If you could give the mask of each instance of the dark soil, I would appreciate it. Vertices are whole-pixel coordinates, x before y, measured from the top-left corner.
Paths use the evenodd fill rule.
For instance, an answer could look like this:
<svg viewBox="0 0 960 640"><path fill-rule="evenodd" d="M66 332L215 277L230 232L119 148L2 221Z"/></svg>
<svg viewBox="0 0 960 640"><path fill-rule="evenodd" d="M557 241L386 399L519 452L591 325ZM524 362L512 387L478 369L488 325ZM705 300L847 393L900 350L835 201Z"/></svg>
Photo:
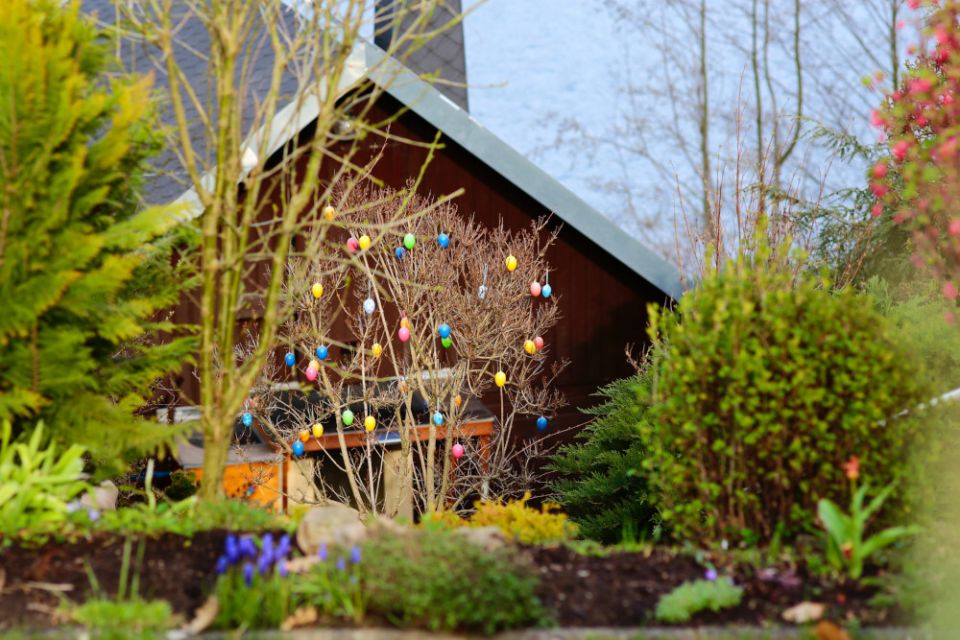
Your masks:
<svg viewBox="0 0 960 640"><path fill-rule="evenodd" d="M705 578L705 568L690 556L655 547L650 553L614 553L604 556L581 555L564 546L530 547L526 549L541 574L539 594L544 604L554 612L558 625L574 627L611 627L638 626L655 622L654 613L658 599L685 581ZM785 566L757 571L747 566L719 570L720 574L731 576L736 584L744 588L744 597L739 607L719 612L703 612L694 617L692 624L783 624L782 614L784 610L805 600L827 605L826 617L838 622L856 617L861 623L875 625L902 622L897 612L871 607L869 601L877 589L844 588L808 574L801 568Z"/></svg>
<svg viewBox="0 0 960 640"><path fill-rule="evenodd" d="M63 597L74 602L82 602L93 594L87 567L92 570L101 591L111 596L116 593L122 564L124 539L115 535L100 534L71 542L52 542L32 547L9 547L0 551L0 630L13 627L49 627L58 621L56 613ZM145 539L143 562L140 569L140 596L146 599L162 598L170 603L175 612L188 616L201 604L214 583L216 559L222 553L225 531L200 532L191 539L169 534ZM131 544L131 566L136 560L138 542Z"/></svg>

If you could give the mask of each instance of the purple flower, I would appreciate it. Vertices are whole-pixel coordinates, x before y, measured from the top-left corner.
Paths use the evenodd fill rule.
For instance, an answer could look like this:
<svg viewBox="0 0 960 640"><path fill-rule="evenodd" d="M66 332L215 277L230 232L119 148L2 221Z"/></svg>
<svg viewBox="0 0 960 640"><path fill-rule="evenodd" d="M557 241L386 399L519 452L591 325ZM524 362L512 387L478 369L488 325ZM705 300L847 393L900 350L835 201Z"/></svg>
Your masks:
<svg viewBox="0 0 960 640"><path fill-rule="evenodd" d="M708 568L705 573L705 578L709 581L714 581L717 579L718 575L716 570L712 568Z"/></svg>
<svg viewBox="0 0 960 640"><path fill-rule="evenodd" d="M272 533L267 533L262 537L261 550L262 557L266 558L268 562L273 557L274 551L274 539Z"/></svg>
<svg viewBox="0 0 960 640"><path fill-rule="evenodd" d="M67 503L66 506L67 513L73 513L81 508L82 504L80 500L74 500Z"/></svg>
<svg viewBox="0 0 960 640"><path fill-rule="evenodd" d="M336 567L338 571L345 571L346 569L346 560L342 557L338 557L338 558L336 562Z"/></svg>
<svg viewBox="0 0 960 640"><path fill-rule="evenodd" d="M328 558L328 548L326 544L321 544L318 548L317 553L317 557L321 562L325 562Z"/></svg>
<svg viewBox="0 0 960 640"><path fill-rule="evenodd" d="M240 558L240 549L238 545L237 539L234 534L228 534L225 541L225 558L230 565L235 564Z"/></svg>
<svg viewBox="0 0 960 640"><path fill-rule="evenodd" d="M289 534L284 534L279 540L275 552L275 559L278 561L284 558L289 554L291 545L290 544L290 538Z"/></svg>
<svg viewBox="0 0 960 640"><path fill-rule="evenodd" d="M361 562L362 554L361 550L359 546L353 546L351 550L351 564L358 564Z"/></svg>
<svg viewBox="0 0 960 640"><path fill-rule="evenodd" d="M243 575L245 584L249 587L252 583L254 575L254 567L252 563L246 562L243 568Z"/></svg>
<svg viewBox="0 0 960 640"><path fill-rule="evenodd" d="M268 573L272 565L272 562L270 557L266 555L261 555L257 562L257 571L260 575L264 575Z"/></svg>
<svg viewBox="0 0 960 640"><path fill-rule="evenodd" d="M281 561L277 563L277 570L279 575L284 578L288 576L288 570L285 561Z"/></svg>
<svg viewBox="0 0 960 640"><path fill-rule="evenodd" d="M258 552L257 547L250 536L244 536L240 538L238 546L241 555L250 559L256 558Z"/></svg>
<svg viewBox="0 0 960 640"><path fill-rule="evenodd" d="M217 561L216 567L216 571L218 575L224 574L229 566L229 562L227 556L220 556Z"/></svg>
<svg viewBox="0 0 960 640"><path fill-rule="evenodd" d="M96 522L100 517L100 512L93 508L89 508L87 512L89 518L92 522Z"/></svg>

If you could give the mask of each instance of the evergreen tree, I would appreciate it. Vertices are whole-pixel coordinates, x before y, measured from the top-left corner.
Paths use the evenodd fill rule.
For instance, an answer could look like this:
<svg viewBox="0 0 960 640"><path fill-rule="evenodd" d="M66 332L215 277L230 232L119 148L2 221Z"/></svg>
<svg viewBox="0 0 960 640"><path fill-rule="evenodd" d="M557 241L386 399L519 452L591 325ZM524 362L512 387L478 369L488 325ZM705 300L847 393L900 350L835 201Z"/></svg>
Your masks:
<svg viewBox="0 0 960 640"><path fill-rule="evenodd" d="M553 486L565 511L577 524L585 537L607 543L620 542L626 536L645 538L655 533L658 524L657 509L642 470L644 452L637 426L644 418L650 381L644 371L634 376L616 381L600 389L598 395L605 399L604 403L583 412L595 417L577 436L578 442L562 447L552 459L550 469L559 475Z"/></svg>
<svg viewBox="0 0 960 640"><path fill-rule="evenodd" d="M134 417L157 379L179 369L194 348L193 339L182 334L158 340L159 331L174 331L161 312L175 303L188 280L172 260L172 252L185 241L172 210L137 206L146 157L154 150L148 80L108 79L105 72L111 59L94 26L80 16L77 1L66 4L49 0L4 0L0 5L0 195L0 345L0 420L11 419L19 432L43 419L57 441L85 445L102 471L116 469L127 455L156 451L172 441L172 429Z"/></svg>

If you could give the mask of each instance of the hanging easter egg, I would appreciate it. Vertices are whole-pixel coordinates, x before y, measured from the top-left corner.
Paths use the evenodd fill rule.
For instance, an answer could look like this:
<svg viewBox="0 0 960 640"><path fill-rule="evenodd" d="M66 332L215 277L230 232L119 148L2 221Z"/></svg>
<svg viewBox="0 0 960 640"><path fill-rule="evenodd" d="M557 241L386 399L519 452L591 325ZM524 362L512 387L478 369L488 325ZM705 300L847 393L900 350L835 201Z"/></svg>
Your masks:
<svg viewBox="0 0 960 640"><path fill-rule="evenodd" d="M457 394L454 399L454 401L455 407L459 408L462 404L463 400L460 394Z"/></svg>
<svg viewBox="0 0 960 640"><path fill-rule="evenodd" d="M371 353L374 358L379 358L382 354L383 350L382 346L378 343L374 343L371 348Z"/></svg>
<svg viewBox="0 0 960 640"><path fill-rule="evenodd" d="M292 448L293 454L297 457L301 457L304 453L304 444L299 439L293 443Z"/></svg>
<svg viewBox="0 0 960 640"><path fill-rule="evenodd" d="M356 253L359 248L359 243L357 239L351 236L346 243L346 248L348 252L352 254Z"/></svg>
<svg viewBox="0 0 960 640"><path fill-rule="evenodd" d="M505 260L505 266L509 272L513 272L517 268L518 264L517 258L510 254Z"/></svg>
<svg viewBox="0 0 960 640"><path fill-rule="evenodd" d="M316 423L312 425L311 431L314 438L320 438L323 434L324 430L322 424Z"/></svg>
<svg viewBox="0 0 960 640"><path fill-rule="evenodd" d="M401 327L398 331L398 337L401 342L407 342L410 338L410 330L406 327Z"/></svg>
<svg viewBox="0 0 960 640"><path fill-rule="evenodd" d="M449 336L445 338L441 338L441 343L443 347L443 348L448 349L452 346L452 340Z"/></svg>
<svg viewBox="0 0 960 640"><path fill-rule="evenodd" d="M549 298L552 294L552 288L550 284L545 284L542 289L542 296L545 298Z"/></svg>
<svg viewBox="0 0 960 640"><path fill-rule="evenodd" d="M446 249L449 245L449 238L448 234L444 233L440 233L437 238L438 246L442 249Z"/></svg>
<svg viewBox="0 0 960 640"><path fill-rule="evenodd" d="M451 451L452 456L456 461L463 457L464 453L464 449L462 445L457 443L452 446Z"/></svg>
<svg viewBox="0 0 960 640"><path fill-rule="evenodd" d="M310 435L310 434L309 430L305 429L304 429L299 432L299 439L301 442L305 442L309 439Z"/></svg>
<svg viewBox="0 0 960 640"><path fill-rule="evenodd" d="M439 411L433 412L432 420L435 426L439 426L443 425L444 421L444 415Z"/></svg>
<svg viewBox="0 0 960 640"><path fill-rule="evenodd" d="M363 309L366 314L369 315L373 314L376 309L376 305L375 301L371 298L366 298L363 304Z"/></svg>
<svg viewBox="0 0 960 640"><path fill-rule="evenodd" d="M478 297L481 301L485 298L488 289L486 285L480 285L478 289Z"/></svg>
<svg viewBox="0 0 960 640"><path fill-rule="evenodd" d="M539 282L534 281L530 285L530 292L533 297L539 297L541 293L542 288Z"/></svg>
<svg viewBox="0 0 960 640"><path fill-rule="evenodd" d="M547 417L541 416L537 419L536 424L538 430L543 431L547 428L548 424Z"/></svg>
<svg viewBox="0 0 960 640"><path fill-rule="evenodd" d="M311 292L314 298L317 299L321 298L324 292L324 288L322 284L318 282L314 282L311 288Z"/></svg>
<svg viewBox="0 0 960 640"><path fill-rule="evenodd" d="M448 338L451 333L451 327L446 323L440 324L437 330L438 334L441 338Z"/></svg>
<svg viewBox="0 0 960 640"><path fill-rule="evenodd" d="M399 259L403 259L406 253L406 251L404 247L399 246L395 248L394 253L396 258Z"/></svg>
<svg viewBox="0 0 960 640"><path fill-rule="evenodd" d="M365 251L370 247L371 243L371 239L368 235L364 234L359 238L358 242L358 246L360 250Z"/></svg>
<svg viewBox="0 0 960 640"><path fill-rule="evenodd" d="M345 426L351 426L354 420L354 415L352 411L347 409L342 412L341 417L342 421Z"/></svg>
<svg viewBox="0 0 960 640"><path fill-rule="evenodd" d="M506 374L502 371L497 371L494 378L495 379L495 383L497 387L503 387L506 383L507 379Z"/></svg>
<svg viewBox="0 0 960 640"><path fill-rule="evenodd" d="M416 236L412 233L407 233L403 239L403 244L407 250L412 250L416 243Z"/></svg>
<svg viewBox="0 0 960 640"><path fill-rule="evenodd" d="M367 415L364 421L364 426L366 431L369 432L373 431L376 427L377 422L375 417L371 415Z"/></svg>
<svg viewBox="0 0 960 640"><path fill-rule="evenodd" d="M310 381L315 381L318 375L318 370L312 367L308 367L305 371L306 378Z"/></svg>
<svg viewBox="0 0 960 640"><path fill-rule="evenodd" d="M524 342L524 350L527 354L531 355L535 354L537 350L536 345L534 341L529 339Z"/></svg>
<svg viewBox="0 0 960 640"><path fill-rule="evenodd" d="M316 352L317 357L320 361L324 361L328 357L329 353L328 347L322 345L317 347Z"/></svg>
<svg viewBox="0 0 960 640"><path fill-rule="evenodd" d="M253 422L253 416L248 412L243 413L241 418L243 426L248 427L252 426Z"/></svg>
<svg viewBox="0 0 960 640"><path fill-rule="evenodd" d="M536 336L534 339L534 343L536 348L538 351L543 349L545 342L544 344L544 339L540 336Z"/></svg>
<svg viewBox="0 0 960 640"><path fill-rule="evenodd" d="M318 372L320 368L320 364L319 361L315 359L311 359L308 365L308 368L311 368L317 370Z"/></svg>
<svg viewBox="0 0 960 640"><path fill-rule="evenodd" d="M327 205L323 210L323 214L324 218L328 221L332 221L336 216L336 211L334 207Z"/></svg>
<svg viewBox="0 0 960 640"><path fill-rule="evenodd" d="M402 317L400 320L400 327L410 329L410 325L409 321L406 317Z"/></svg>
<svg viewBox="0 0 960 640"><path fill-rule="evenodd" d="M296 362L296 358L293 352L289 352L285 354L284 360L285 364L289 367L293 367Z"/></svg>

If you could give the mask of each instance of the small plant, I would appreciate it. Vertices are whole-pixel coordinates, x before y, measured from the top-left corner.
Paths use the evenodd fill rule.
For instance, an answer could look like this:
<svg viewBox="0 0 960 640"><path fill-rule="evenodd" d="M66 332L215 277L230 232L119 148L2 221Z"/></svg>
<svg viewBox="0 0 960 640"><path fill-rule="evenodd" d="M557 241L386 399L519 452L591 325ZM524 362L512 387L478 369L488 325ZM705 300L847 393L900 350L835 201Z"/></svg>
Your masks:
<svg viewBox="0 0 960 640"><path fill-rule="evenodd" d="M305 574L296 576L293 589L299 606L313 606L321 615L332 618L347 618L359 623L365 615L365 601L363 588L359 578L362 549L357 546L351 548L349 554L330 554L327 545L321 545L317 554L318 563L313 564Z"/></svg>
<svg viewBox="0 0 960 640"><path fill-rule="evenodd" d="M78 445L72 445L59 455L55 444L44 444L44 426L41 422L35 427L26 442L11 442L12 427L9 421L4 421L0 427L0 533L10 535L26 529L37 532L51 528L55 524L63 522L71 510L71 501L91 487L83 479L83 459L84 449Z"/></svg>
<svg viewBox="0 0 960 640"><path fill-rule="evenodd" d="M467 518L462 518L451 512L443 512L432 514L424 520L428 523L434 523L442 527L479 527L496 526L507 535L520 542L527 544L543 544L566 541L576 536L576 527L555 503L544 503L539 510L529 507L530 493L526 492L522 498L504 502L496 500L480 500L475 503L475 512Z"/></svg>
<svg viewBox="0 0 960 640"><path fill-rule="evenodd" d="M284 535L275 543L272 534L267 533L259 540L259 548L254 537L229 534L226 538L224 553L218 560L216 568L219 575L215 589L219 607L214 625L221 629L247 628L256 629L277 629L293 610L291 582L288 578L286 563L291 549L289 535Z"/></svg>
<svg viewBox="0 0 960 640"><path fill-rule="evenodd" d="M818 504L818 514L825 531L825 541L826 559L835 571L844 573L850 578L857 581L862 575L865 561L876 552L902 539L918 534L921 528L914 526L897 526L888 528L866 538L866 528L871 518L880 510L892 491L892 486L888 485L878 493L864 506L869 490L867 482L857 489L856 484L859 474L859 459L854 456L843 467L854 488L849 514L843 512L838 505L829 499L821 499Z"/></svg>
<svg viewBox="0 0 960 640"><path fill-rule="evenodd" d="M698 612L708 610L715 612L739 605L743 594L743 589L735 585L731 579L725 577L712 580L706 579L685 582L660 598L657 605L655 614L658 621L669 623L681 623L689 621Z"/></svg>
<svg viewBox="0 0 960 640"><path fill-rule="evenodd" d="M491 634L501 630L545 624L548 615L536 596L537 578L511 549L502 549L490 552L447 531L419 528L400 535L383 535L368 540L363 546L364 556L376 560L363 563L361 573L368 600L368 610L384 616L397 626L424 628L433 631L475 631Z"/></svg>

